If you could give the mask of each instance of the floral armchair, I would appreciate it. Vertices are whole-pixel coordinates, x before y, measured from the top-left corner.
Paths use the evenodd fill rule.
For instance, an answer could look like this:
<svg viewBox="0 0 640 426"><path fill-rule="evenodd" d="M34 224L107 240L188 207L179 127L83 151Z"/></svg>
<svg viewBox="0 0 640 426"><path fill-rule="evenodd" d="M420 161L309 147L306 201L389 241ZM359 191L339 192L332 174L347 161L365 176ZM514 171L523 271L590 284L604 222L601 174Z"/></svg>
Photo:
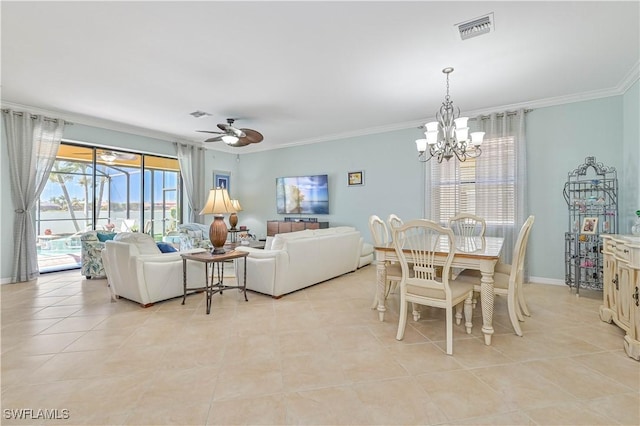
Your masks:
<svg viewBox="0 0 640 426"><path fill-rule="evenodd" d="M209 233L209 226L196 223L190 223L186 224L178 225L178 229L180 237L180 250L187 250L197 248L201 248L210 249L212 246L208 237Z"/></svg>
<svg viewBox="0 0 640 426"><path fill-rule="evenodd" d="M105 277L106 273L103 264L101 253L105 246L104 242L113 239L116 234L114 232L102 231L88 231L80 236L81 246L81 274L85 276L88 280L94 277Z"/></svg>

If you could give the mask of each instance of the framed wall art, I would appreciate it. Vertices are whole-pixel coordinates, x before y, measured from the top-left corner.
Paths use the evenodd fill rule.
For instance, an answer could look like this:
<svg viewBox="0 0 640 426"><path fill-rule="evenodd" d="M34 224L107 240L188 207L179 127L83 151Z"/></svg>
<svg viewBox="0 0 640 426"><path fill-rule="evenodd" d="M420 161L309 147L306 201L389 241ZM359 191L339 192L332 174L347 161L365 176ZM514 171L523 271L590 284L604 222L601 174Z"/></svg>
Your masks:
<svg viewBox="0 0 640 426"><path fill-rule="evenodd" d="M593 234L597 233L598 225L598 218L596 217L585 217L583 220L581 228L581 233L586 234Z"/></svg>
<svg viewBox="0 0 640 426"><path fill-rule="evenodd" d="M352 172L348 172L348 185L351 186L359 186L364 185L364 172L362 171L356 171Z"/></svg>
<svg viewBox="0 0 640 426"><path fill-rule="evenodd" d="M213 188L218 188L218 187L227 189L227 191L230 195L230 172L226 171L213 171Z"/></svg>

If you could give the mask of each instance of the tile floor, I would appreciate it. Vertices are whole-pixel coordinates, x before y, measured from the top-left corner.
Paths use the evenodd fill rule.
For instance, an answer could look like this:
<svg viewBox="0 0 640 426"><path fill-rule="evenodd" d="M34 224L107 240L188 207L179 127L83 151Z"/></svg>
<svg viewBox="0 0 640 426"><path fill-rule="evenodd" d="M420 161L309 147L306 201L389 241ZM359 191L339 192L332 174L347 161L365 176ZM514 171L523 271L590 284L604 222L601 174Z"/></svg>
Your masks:
<svg viewBox="0 0 640 426"><path fill-rule="evenodd" d="M532 314L523 324L524 338L513 334L506 315L506 300L497 298L493 346L483 345L480 310L474 311L474 333L466 336L463 327L455 327L454 356L445 355L443 310L424 308L420 322L409 319L404 341L395 341L398 297L392 294L385 322L378 322L377 312L370 309L375 281L375 267L369 266L358 271L276 300L250 292L247 303L235 289L215 296L211 315L205 315L204 294L190 295L184 307L178 298L144 309L124 299L111 304L105 280L84 280L77 270L44 275L36 282L1 286L2 322L2 424L178 424L182 425L245 424L299 425L378 424L483 424L640 425L640 364L624 355L621 329L599 320L600 293L583 291L579 299L564 286L529 284L524 287ZM21 409L33 409L28 420L14 419ZM66 419L41 420L39 409Z"/></svg>

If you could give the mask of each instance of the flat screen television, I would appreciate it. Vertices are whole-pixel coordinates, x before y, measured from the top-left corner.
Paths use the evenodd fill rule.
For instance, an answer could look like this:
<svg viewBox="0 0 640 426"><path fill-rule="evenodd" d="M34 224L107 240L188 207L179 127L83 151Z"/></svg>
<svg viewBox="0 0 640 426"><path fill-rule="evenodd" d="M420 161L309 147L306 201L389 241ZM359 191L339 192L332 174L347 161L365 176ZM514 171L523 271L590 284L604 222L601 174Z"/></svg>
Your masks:
<svg viewBox="0 0 640 426"><path fill-rule="evenodd" d="M280 177L276 178L276 202L278 214L329 214L328 175L323 175L298 176L288 177Z"/></svg>

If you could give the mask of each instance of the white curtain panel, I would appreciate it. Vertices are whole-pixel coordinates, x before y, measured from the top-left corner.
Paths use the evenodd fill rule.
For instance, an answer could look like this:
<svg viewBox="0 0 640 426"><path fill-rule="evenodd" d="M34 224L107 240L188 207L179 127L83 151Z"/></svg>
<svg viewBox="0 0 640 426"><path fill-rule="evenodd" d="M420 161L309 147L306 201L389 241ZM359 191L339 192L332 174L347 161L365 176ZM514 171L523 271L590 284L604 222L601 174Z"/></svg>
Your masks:
<svg viewBox="0 0 640 426"><path fill-rule="evenodd" d="M208 192L206 188L204 171L205 165L204 152L204 148L186 144L176 143L176 149L182 177L189 206L189 222L196 223L204 223L204 218L198 214L201 210L205 203Z"/></svg>
<svg viewBox="0 0 640 426"><path fill-rule="evenodd" d="M15 212L14 221L14 261L11 282L22 282L36 279L39 275L33 212L37 201L47 182L57 154L64 129L65 121L7 109L3 113L3 121L8 149L10 168L12 198Z"/></svg>
<svg viewBox="0 0 640 426"><path fill-rule="evenodd" d="M441 163L432 163L427 170L425 178L425 211L431 214L425 216L446 226L448 219L459 213L471 213L484 218L487 223L486 236L499 236L505 239L501 258L504 263L511 263L512 253L521 226L528 216L528 207L526 203L526 161L525 116L524 109L515 112L495 113L488 116L474 117L469 123L472 131L484 131L485 135L481 155L473 161L460 162L455 157Z"/></svg>
<svg viewBox="0 0 640 426"><path fill-rule="evenodd" d="M505 263L510 263L519 231L529 214L526 199L527 178L525 126L525 111L521 109L515 112L494 113L487 117L477 117L472 124L474 131L485 131L485 141L482 155L476 159L476 214L482 217L489 216L494 219L487 222L486 236L499 236L505 239L502 254L502 258ZM507 185L503 183L513 181L513 185Z"/></svg>

